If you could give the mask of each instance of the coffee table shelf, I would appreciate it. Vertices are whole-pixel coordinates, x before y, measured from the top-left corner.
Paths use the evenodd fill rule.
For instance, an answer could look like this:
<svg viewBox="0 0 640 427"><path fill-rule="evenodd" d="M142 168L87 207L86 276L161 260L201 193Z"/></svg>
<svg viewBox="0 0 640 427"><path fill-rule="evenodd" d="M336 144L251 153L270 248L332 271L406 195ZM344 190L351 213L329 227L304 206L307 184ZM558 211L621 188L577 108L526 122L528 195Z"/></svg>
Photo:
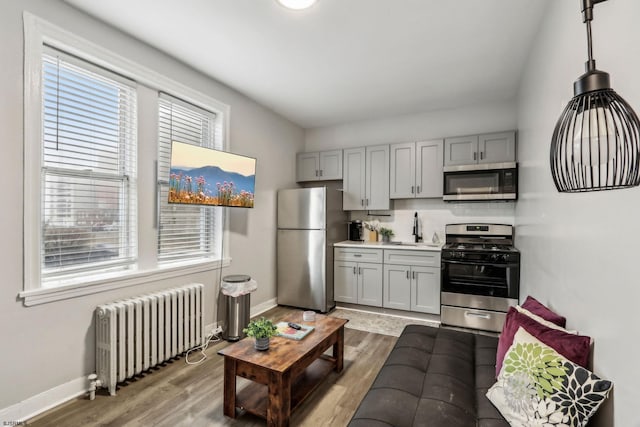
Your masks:
<svg viewBox="0 0 640 427"><path fill-rule="evenodd" d="M328 357L321 357L308 366L302 374L293 381L291 388L291 411L293 411L309 396L334 369L335 363ZM267 409L269 401L268 396L268 387L262 384L251 382L244 388L238 392L236 399L236 406L242 410L260 417L267 418Z"/></svg>

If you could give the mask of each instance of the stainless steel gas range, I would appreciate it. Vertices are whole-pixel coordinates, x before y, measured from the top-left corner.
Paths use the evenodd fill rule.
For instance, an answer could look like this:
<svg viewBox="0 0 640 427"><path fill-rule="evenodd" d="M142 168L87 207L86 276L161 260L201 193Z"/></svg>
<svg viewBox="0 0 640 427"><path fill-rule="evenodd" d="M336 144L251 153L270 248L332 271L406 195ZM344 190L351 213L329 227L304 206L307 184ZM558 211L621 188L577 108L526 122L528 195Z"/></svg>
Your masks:
<svg viewBox="0 0 640 427"><path fill-rule="evenodd" d="M441 301L441 320L442 324L497 332L501 331L509 306L518 304L520 269L520 254L513 244L514 237L513 226L498 224L475 224L450 224L446 226L446 240L442 250Z"/></svg>

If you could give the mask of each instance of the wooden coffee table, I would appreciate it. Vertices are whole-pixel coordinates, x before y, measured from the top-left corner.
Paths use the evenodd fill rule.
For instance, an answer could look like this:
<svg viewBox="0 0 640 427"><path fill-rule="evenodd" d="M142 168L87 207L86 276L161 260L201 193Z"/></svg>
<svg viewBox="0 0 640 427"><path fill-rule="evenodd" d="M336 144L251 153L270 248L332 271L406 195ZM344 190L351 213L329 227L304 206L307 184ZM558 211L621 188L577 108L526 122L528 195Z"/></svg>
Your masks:
<svg viewBox="0 0 640 427"><path fill-rule="evenodd" d="M224 415L235 418L237 408L267 419L267 426L288 426L291 412L299 406L331 371L341 372L343 368L344 334L344 326L348 320L317 314L315 322L302 322L302 312L294 312L280 320L315 326L315 329L300 341L282 337L272 337L269 350L265 351L254 350L254 338L246 338L219 351L224 357ZM236 375L254 381L236 393ZM323 353L333 345L332 357Z"/></svg>

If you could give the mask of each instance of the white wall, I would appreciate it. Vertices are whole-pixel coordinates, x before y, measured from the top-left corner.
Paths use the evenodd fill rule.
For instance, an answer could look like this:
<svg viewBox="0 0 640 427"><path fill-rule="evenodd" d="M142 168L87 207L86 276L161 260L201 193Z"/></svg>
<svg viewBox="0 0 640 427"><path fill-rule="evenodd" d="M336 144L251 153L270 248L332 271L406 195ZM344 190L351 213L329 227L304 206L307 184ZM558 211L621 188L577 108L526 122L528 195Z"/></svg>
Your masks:
<svg viewBox="0 0 640 427"><path fill-rule="evenodd" d="M518 105L520 177L520 199L516 207L518 246L522 253L522 295L531 294L567 317L569 327L595 338L594 367L596 373L614 382L613 399L607 403L598 420L602 426L614 425L622 427L640 425L640 414L638 410L640 373L636 363L640 358L640 342L637 331L638 302L640 295L637 242L640 237L640 188L579 194L561 194L556 191L550 174L549 157L550 142L555 123L568 100L573 96L572 82L585 71L583 66L586 56L586 38L578 1L556 1L551 3L528 63L528 70L523 77ZM640 3L636 0L617 0L596 5L594 11L594 55L599 68L611 73L612 87L640 113L640 47L640 27L636 24L640 13Z"/></svg>
<svg viewBox="0 0 640 427"><path fill-rule="evenodd" d="M443 110L411 115L391 117L350 123L336 126L311 129L306 131L305 140L305 151L311 151L335 148L341 148L425 140L448 137L515 129L517 117L514 101Z"/></svg>
<svg viewBox="0 0 640 427"><path fill-rule="evenodd" d="M0 3L0 55L3 59L0 74L0 135L4 182L3 195L4 209L0 209L0 255L3 279L0 288L0 337L3 341L0 356L0 412L40 393L70 382L94 371L94 339L93 316L96 305L129 296L191 282L200 282L206 285L206 324L213 323L217 288L218 271L214 271L131 287L27 308L17 296L23 289L22 185L23 165L23 36L22 12L26 10L75 34L231 106L231 150L258 158L255 210L227 210L230 217L230 246L232 265L223 272L244 272L257 279L260 288L252 297L252 306L275 299L275 194L277 189L294 186L295 152L303 150L304 134L302 129L227 87L202 75L159 52L79 12L58 0L5 0ZM139 188L153 188L153 161L155 157L155 137L147 132L139 142L141 146ZM152 209L140 205L140 233L147 238L154 235Z"/></svg>
<svg viewBox="0 0 640 427"><path fill-rule="evenodd" d="M431 112L350 123L337 126L311 129L306 131L305 151L309 151L415 141L516 129L517 116L514 101ZM368 220L376 219L395 232L394 240L411 241L411 236L414 211L418 213L424 239L429 241L435 231L443 240L446 223L483 222L513 224L515 211L514 203L446 203L438 199L422 199L420 200L399 200L392 202L391 216L375 216L367 217L364 212L353 212L350 218Z"/></svg>

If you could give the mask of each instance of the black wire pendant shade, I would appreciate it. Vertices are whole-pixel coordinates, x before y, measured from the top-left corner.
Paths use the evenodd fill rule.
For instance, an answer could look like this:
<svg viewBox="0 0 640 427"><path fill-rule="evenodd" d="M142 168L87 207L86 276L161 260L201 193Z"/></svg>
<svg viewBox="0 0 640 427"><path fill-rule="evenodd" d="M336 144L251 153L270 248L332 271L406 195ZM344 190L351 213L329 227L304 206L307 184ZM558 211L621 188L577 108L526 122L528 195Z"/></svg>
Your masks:
<svg viewBox="0 0 640 427"><path fill-rule="evenodd" d="M561 192L582 192L633 187L640 185L640 122L636 114L626 101L611 88L608 73L596 70L591 48L591 25L593 4L606 0L582 0L584 21L587 25L588 51L589 58L586 64L586 72L574 84L574 96L564 110L556 125L552 138L550 154L551 172L557 189Z"/></svg>

